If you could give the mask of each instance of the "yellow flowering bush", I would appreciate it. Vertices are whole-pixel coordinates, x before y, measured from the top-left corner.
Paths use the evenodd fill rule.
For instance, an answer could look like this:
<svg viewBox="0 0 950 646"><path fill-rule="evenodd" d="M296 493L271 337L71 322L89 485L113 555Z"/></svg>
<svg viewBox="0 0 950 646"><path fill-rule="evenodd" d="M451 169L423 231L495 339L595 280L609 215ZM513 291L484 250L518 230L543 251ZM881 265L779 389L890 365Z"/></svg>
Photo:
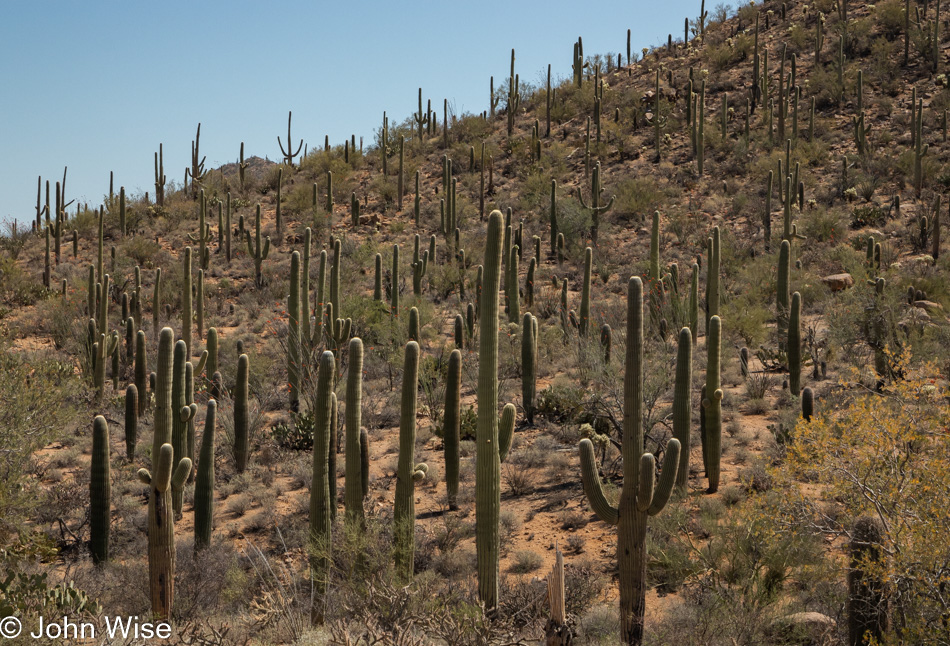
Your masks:
<svg viewBox="0 0 950 646"><path fill-rule="evenodd" d="M879 520L884 532L883 562L874 565L875 574L885 579L890 594L891 638L895 643L946 643L950 634L950 437L950 410L945 386L934 365L910 368L908 355L896 359L907 378L884 386L880 392L848 388L844 399L808 423L799 421L784 462L775 472L787 494L786 502L801 512L796 522L820 526L826 532L847 534L855 517L867 514Z"/></svg>

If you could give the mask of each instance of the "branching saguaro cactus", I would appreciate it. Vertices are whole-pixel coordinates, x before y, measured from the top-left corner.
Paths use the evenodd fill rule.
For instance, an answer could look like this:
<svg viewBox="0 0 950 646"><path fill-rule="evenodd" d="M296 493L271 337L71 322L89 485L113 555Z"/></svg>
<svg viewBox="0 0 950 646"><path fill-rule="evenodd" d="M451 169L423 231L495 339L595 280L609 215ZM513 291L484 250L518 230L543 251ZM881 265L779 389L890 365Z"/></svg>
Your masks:
<svg viewBox="0 0 950 646"><path fill-rule="evenodd" d="M504 219L501 211L495 210L489 216L479 313L479 369L477 399L479 404L476 437L476 547L479 597L488 612L493 613L498 604L498 589L500 542L499 522L500 518L500 465L506 456L511 445L514 428L514 406L507 404L499 424L498 407L498 357L499 291L501 276L502 240Z"/></svg>
<svg viewBox="0 0 950 646"><path fill-rule="evenodd" d="M665 507L674 487L680 451L680 442L674 438L668 442L658 487L655 483L655 457L644 449L644 432L642 427L643 377L642 351L643 347L643 287L640 277L632 277L628 284L627 338L624 389L624 411L622 452L625 473L618 507L612 507L605 496L599 475L592 442L585 438L579 444L584 489L592 508L601 520L618 527L618 545L620 604L623 643L634 646L641 645L643 638L646 584L646 533L648 517L657 514Z"/></svg>
<svg viewBox="0 0 950 646"><path fill-rule="evenodd" d="M326 589L329 575L331 546L331 527L332 523L330 508L336 502L330 498L328 459L330 447L331 407L331 396L335 370L335 359L332 352L325 350L321 356L317 380L317 391L314 414L314 436L311 495L310 500L310 534L309 538L311 553L310 563L315 592L311 608L311 624L318 625L324 623Z"/></svg>
<svg viewBox="0 0 950 646"><path fill-rule="evenodd" d="M298 155L299 155L303 146L303 139L300 140L297 150L293 151L291 135L291 126L292 112L288 111L288 118L287 145L286 150L281 142L279 135L278 140L281 152L284 157L284 163L292 167L293 167L293 158ZM242 185L243 183L243 171L242 173Z"/></svg>
<svg viewBox="0 0 950 646"><path fill-rule="evenodd" d="M416 428L418 374L420 350L416 341L409 341L405 349L403 380L401 392L401 408L398 465L393 518L394 530L394 553L397 576L405 582L412 579L414 562L415 498L414 487L416 481L424 479L428 468L425 464L416 464L414 460L414 451Z"/></svg>
<svg viewBox="0 0 950 646"><path fill-rule="evenodd" d="M254 260L255 270L255 277L256 283L259 287L263 285L262 264L269 254L270 246L270 236L266 237L262 244L261 233L261 215L260 204L258 204L256 209L255 224L255 236L253 242L249 231L245 230L245 236L248 253Z"/></svg>
<svg viewBox="0 0 950 646"><path fill-rule="evenodd" d="M190 458L183 458L173 472L172 467L174 452L171 444L164 443L156 454L154 475L145 469L140 469L138 473L139 479L150 487L148 514L148 546L150 592L152 612L157 618L166 619L170 617L174 598L175 549L174 522L171 499L173 491L180 491L184 485L192 466Z"/></svg>
<svg viewBox="0 0 950 646"><path fill-rule="evenodd" d="M94 564L102 564L109 560L111 519L111 481L109 435L107 420L101 415L94 418L90 488L90 550Z"/></svg>
<svg viewBox="0 0 950 646"><path fill-rule="evenodd" d="M171 442L175 450L175 455L187 457L188 451L188 431L189 423L194 417L197 407L189 402L189 395L187 385L188 364L187 355L187 345L180 339L175 345L172 378L171 398L172 402L172 431ZM173 507L176 515L180 516L183 502L183 492L179 489L172 492Z"/></svg>
<svg viewBox="0 0 950 646"><path fill-rule="evenodd" d="M615 196L611 196L605 205L601 203L601 194L604 190L601 185L600 174L600 162L597 162L594 166L591 177L591 196L589 204L585 202L582 193L578 189L576 195L583 208L590 211L592 216L591 237L596 247L598 237L600 218L601 214L608 212L612 207Z"/></svg>

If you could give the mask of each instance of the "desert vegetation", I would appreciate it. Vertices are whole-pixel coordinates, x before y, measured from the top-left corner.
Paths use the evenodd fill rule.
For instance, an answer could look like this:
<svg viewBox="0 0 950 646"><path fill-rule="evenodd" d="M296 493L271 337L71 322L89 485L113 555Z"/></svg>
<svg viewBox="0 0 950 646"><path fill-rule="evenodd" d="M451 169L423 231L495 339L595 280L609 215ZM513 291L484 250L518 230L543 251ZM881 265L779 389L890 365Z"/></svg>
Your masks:
<svg viewBox="0 0 950 646"><path fill-rule="evenodd" d="M485 83L491 99L481 114L455 114L414 87L419 109L399 123L385 115L373 136L295 145L289 113L278 164L248 155L235 132L236 163L206 169L197 127L182 185L166 179L163 149L154 152L155 191L133 196L111 182L100 206L68 201L66 180L38 178L35 217L11 224L0 240L0 612L34 628L39 618L69 616L104 630L108 617L133 616L166 622L176 644L942 644L950 641L950 516L948 259L942 252L948 169L947 20L938 0L766 2L701 10L659 46L626 53L585 54L582 38L573 44L573 68L538 88L520 83L515 49L506 78Z"/></svg>

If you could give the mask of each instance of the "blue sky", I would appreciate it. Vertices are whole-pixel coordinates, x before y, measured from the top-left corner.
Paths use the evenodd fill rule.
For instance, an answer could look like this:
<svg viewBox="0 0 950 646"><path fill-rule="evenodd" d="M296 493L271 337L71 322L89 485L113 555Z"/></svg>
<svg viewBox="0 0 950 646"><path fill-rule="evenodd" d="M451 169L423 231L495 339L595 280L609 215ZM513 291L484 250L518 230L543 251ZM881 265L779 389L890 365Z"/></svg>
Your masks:
<svg viewBox="0 0 950 646"><path fill-rule="evenodd" d="M608 1L586 6L575 1L446 3L348 2L128 2L12 0L0 7L0 116L0 219L28 221L34 214L37 175L56 182L68 165L67 197L97 205L108 191L109 171L132 194L153 193L153 154L163 142L166 175L180 184L197 124L201 122L201 152L210 168L236 160L242 140L246 156L280 158L277 136L286 139L287 110L293 110L293 138L320 146L326 134L334 144L354 133L368 144L386 109L391 122L401 122L416 109L418 87L440 112L445 97L457 112L480 112L487 107L489 77L494 74L496 86L508 76L510 49L516 48L516 69L523 81L541 85L548 62L555 77L569 76L573 41L582 35L586 55L625 52L627 28L632 30L632 51L665 42L667 32L681 37L684 17L698 16L700 0L668 0L662 3Z"/></svg>

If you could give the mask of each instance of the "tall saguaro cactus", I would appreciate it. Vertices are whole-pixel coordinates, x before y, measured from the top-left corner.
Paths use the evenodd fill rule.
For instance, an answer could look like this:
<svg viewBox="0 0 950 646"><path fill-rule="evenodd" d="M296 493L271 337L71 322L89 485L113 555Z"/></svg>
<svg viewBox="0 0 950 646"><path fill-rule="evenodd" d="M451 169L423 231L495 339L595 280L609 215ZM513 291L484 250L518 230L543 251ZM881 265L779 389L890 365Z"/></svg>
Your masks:
<svg viewBox="0 0 950 646"><path fill-rule="evenodd" d="M707 367L705 391L706 395L702 401L702 413L705 424L705 432L703 438L703 459L708 481L710 494L718 491L720 476L721 442L721 404L723 396L720 373L721 361L721 322L719 316L712 316L709 320L707 335Z"/></svg>
<svg viewBox="0 0 950 646"><path fill-rule="evenodd" d="M138 471L139 480L151 487L148 510L148 536L149 582L152 614L161 619L170 618L174 598L175 549L174 522L171 499L173 491L180 491L184 484L192 467L191 460L187 457L181 460L173 472L172 468L174 452L171 444L166 443L161 445L159 451L154 454L154 474L143 468Z"/></svg>
<svg viewBox="0 0 950 646"><path fill-rule="evenodd" d="M349 341L348 358L348 370L346 391L345 430L345 508L347 521L361 527L365 524L361 481L362 477L361 451L360 440L363 352L363 344L361 338L355 337Z"/></svg>
<svg viewBox="0 0 950 646"><path fill-rule="evenodd" d="M204 433L202 439L195 486L194 503L195 518L194 525L196 550L210 545L213 522L214 498L214 480L215 476L214 461L214 435L215 431L217 402L212 399L208 401Z"/></svg>
<svg viewBox="0 0 950 646"><path fill-rule="evenodd" d="M234 451L235 467L238 473L242 473L245 469L248 461L249 441L248 380L249 360L247 354L241 354L238 360L237 375L234 396Z"/></svg>
<svg viewBox="0 0 950 646"><path fill-rule="evenodd" d="M295 412L299 411L299 404L301 381L301 337L300 278L300 254L296 250L291 253L290 286L288 298L288 320L287 361L288 380L291 411Z"/></svg>
<svg viewBox="0 0 950 646"><path fill-rule="evenodd" d="M510 448L514 429L514 406L507 404L500 424L498 413L498 356L499 290L501 278L502 241L504 220L502 213L496 209L489 216L479 313L479 371L477 393L478 406L476 440L476 548L479 597L488 612L494 611L498 603L498 589L500 542L499 522L500 516L500 465Z"/></svg>
<svg viewBox="0 0 950 646"><path fill-rule="evenodd" d="M428 469L425 464L416 464L414 460L414 450L416 430L418 375L420 352L418 344L414 341L409 341L405 349L403 380L401 392L401 409L399 443L399 454L393 518L394 530L394 551L397 576L406 582L412 578L414 561L415 499L414 482L423 479Z"/></svg>
<svg viewBox="0 0 950 646"><path fill-rule="evenodd" d="M315 593L311 609L311 625L321 625L324 620L324 598L329 576L332 522L330 508L336 502L330 499L328 461L330 445L331 409L332 386L335 370L335 359L332 352L325 350L321 356L317 380L317 393L314 414L314 442L313 449L312 484L310 500L310 514L311 576L314 582Z"/></svg>
<svg viewBox="0 0 950 646"><path fill-rule="evenodd" d="M538 346L537 345L537 320L530 312L526 312L523 316L521 357L522 361L522 392L523 406L528 423L533 423L535 404Z"/></svg>
<svg viewBox="0 0 950 646"><path fill-rule="evenodd" d="M90 486L90 550L94 563L100 564L109 560L111 516L111 481L109 435L107 420L101 415L95 418L93 425L93 441Z"/></svg>
<svg viewBox="0 0 950 646"><path fill-rule="evenodd" d="M787 351L789 375L789 388L791 395L798 397L801 391L802 356L801 347L801 295L797 291L792 294L789 316Z"/></svg>
<svg viewBox="0 0 950 646"><path fill-rule="evenodd" d="M623 456L624 476L619 505L615 508L606 499L598 472L592 441L585 438L579 444L584 489L592 508L601 520L618 527L619 586L622 635L625 644L637 646L642 643L645 611L646 576L646 531L648 518L663 510L672 492L676 478L681 444L675 437L668 442L658 487L655 483L655 457L644 449L644 432L642 427L643 381L642 351L643 347L643 288L641 278L634 276L628 281L627 318L627 336L624 385Z"/></svg>
<svg viewBox="0 0 950 646"><path fill-rule="evenodd" d="M457 348L452 351L449 358L446 388L446 400L443 421L443 437L447 498L450 511L458 509L457 499L459 484L459 452L461 411L460 407L461 391L461 377L462 355L460 350Z"/></svg>
<svg viewBox="0 0 950 646"><path fill-rule="evenodd" d="M691 395L692 375L692 348L693 344L692 335L688 327L683 327L679 334L673 408L673 437L679 441L681 446L679 465L677 471L676 486L682 495L686 493L689 471L688 467L690 452Z"/></svg>
<svg viewBox="0 0 950 646"><path fill-rule="evenodd" d="M266 237L262 244L261 233L261 215L260 204L258 204L256 209L255 222L255 236L252 243L250 231L245 230L245 240L249 256L253 257L255 268L255 279L258 286L263 286L262 264L269 254L270 246L270 236Z"/></svg>

